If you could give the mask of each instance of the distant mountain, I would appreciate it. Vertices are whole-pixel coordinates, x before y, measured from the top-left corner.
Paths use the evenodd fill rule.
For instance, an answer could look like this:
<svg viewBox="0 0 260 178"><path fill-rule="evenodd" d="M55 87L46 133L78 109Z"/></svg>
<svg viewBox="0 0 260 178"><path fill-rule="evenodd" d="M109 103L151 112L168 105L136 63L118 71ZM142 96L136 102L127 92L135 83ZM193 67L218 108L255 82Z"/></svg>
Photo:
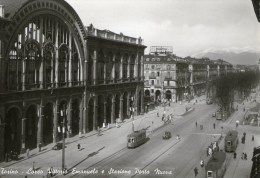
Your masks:
<svg viewBox="0 0 260 178"><path fill-rule="evenodd" d="M192 57L198 58L207 57L210 59L214 60L218 59L222 59L232 64L253 65L255 65L260 58L260 52L256 51L245 51L237 52L239 51L233 52L234 51L220 50L214 51L210 50L212 51L206 51L195 55Z"/></svg>

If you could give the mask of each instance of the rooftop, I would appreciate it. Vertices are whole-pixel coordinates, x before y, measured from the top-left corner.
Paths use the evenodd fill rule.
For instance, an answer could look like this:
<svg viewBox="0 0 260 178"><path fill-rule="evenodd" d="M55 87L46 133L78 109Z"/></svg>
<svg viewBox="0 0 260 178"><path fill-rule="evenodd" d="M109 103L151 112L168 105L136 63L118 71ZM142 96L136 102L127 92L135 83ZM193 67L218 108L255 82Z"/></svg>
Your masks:
<svg viewBox="0 0 260 178"><path fill-rule="evenodd" d="M105 39L127 43L141 45L143 45L143 39L140 38L142 37L136 38L130 37L125 35L122 33L118 34L108 30L102 30L95 28L94 27L91 23L90 25L86 27L87 33L90 36L92 36Z"/></svg>

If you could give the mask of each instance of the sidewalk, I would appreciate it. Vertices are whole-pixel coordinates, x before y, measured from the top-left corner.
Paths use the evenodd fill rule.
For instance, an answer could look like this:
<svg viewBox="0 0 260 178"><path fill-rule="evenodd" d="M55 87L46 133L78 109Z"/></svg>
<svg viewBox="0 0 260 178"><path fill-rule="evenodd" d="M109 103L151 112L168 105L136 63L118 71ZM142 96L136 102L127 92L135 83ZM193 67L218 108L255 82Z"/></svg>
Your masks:
<svg viewBox="0 0 260 178"><path fill-rule="evenodd" d="M115 124L111 124L109 129L107 128L101 128L101 132L102 136L97 136L97 132L93 131L82 135L82 137L75 136L71 138L66 138L66 164L67 168L71 168L76 165L83 163L85 168L96 162L97 162L125 147L126 143L126 137L132 130L132 119L127 119L121 123L119 128L115 127ZM50 163L52 159L48 160L43 160L41 159L51 158L60 154L61 158L61 150L57 151L50 149L55 145L52 143L44 147L40 153L37 148L30 151L30 156L28 159L25 154L20 154L20 161L14 161L4 162L0 163L0 167L7 168L11 168L20 169L19 172L30 168L25 165L30 165L34 160L40 168L46 170L51 166L55 169L60 169L60 161ZM137 130L148 127L147 133L148 135L158 128L162 127L165 125L161 118L164 111L164 107L157 107L156 109L147 113L143 115L135 116L134 121L135 130ZM166 106L165 111L166 116L170 114L174 114L173 121L179 119L182 115L186 113L186 106L190 107L190 105L184 102L181 106L179 103L171 103L171 106ZM79 152L76 148L76 144L80 143L83 150ZM95 157L90 155L94 153L98 154ZM157 112L159 112L160 117L157 117ZM116 138L116 141L111 141ZM43 173L46 175L46 171Z"/></svg>

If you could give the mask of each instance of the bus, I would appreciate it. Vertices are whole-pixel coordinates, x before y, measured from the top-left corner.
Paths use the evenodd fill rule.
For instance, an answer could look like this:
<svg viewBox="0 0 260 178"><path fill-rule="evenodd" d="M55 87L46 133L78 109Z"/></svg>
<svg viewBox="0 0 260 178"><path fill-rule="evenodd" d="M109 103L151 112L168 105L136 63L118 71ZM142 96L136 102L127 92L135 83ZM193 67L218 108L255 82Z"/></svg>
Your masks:
<svg viewBox="0 0 260 178"><path fill-rule="evenodd" d="M222 178L224 176L226 169L227 164L226 157L226 153L222 151L215 151L212 156L207 163L205 167L206 173L206 178Z"/></svg>
<svg viewBox="0 0 260 178"><path fill-rule="evenodd" d="M135 131L127 136L127 147L130 148L134 148L141 145L141 144L145 143L147 139L146 134L146 129L142 129L142 130Z"/></svg>
<svg viewBox="0 0 260 178"><path fill-rule="evenodd" d="M228 152L234 152L236 150L238 143L238 132L234 130L232 130L228 132L225 138L225 151Z"/></svg>

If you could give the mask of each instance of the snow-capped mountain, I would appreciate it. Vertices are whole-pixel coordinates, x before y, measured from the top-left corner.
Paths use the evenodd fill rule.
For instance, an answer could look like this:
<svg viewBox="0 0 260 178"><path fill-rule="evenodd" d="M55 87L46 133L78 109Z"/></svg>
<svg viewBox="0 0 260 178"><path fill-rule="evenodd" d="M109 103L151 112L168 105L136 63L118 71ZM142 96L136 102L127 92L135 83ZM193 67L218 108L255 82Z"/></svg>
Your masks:
<svg viewBox="0 0 260 178"><path fill-rule="evenodd" d="M253 65L257 64L257 62L260 58L260 47L255 48L249 47L240 48L234 47L230 47L232 48L220 49L213 49L213 48L205 50L200 53L193 55L193 57L199 58L203 57L207 57L213 60L218 59L222 59L233 64Z"/></svg>

